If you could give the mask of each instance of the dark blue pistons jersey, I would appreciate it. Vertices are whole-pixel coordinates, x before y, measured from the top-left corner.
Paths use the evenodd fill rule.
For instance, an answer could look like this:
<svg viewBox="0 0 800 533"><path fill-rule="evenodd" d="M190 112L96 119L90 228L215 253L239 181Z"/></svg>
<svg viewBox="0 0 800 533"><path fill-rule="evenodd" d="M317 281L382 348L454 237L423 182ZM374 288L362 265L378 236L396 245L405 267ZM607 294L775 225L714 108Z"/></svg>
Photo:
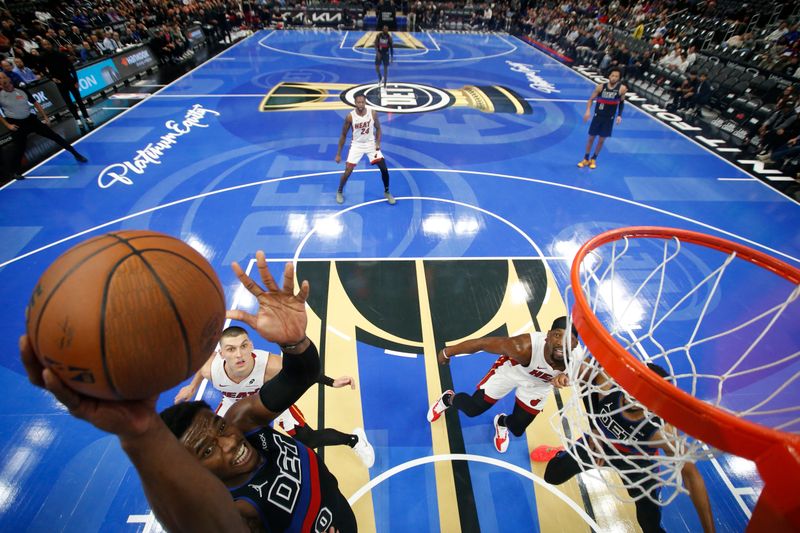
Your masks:
<svg viewBox="0 0 800 533"><path fill-rule="evenodd" d="M334 521L334 514L341 499L336 479L313 451L299 442L268 427L263 427L245 435L265 461L247 482L237 487L229 488L234 500L245 500L258 510L265 532L323 532L328 530Z"/></svg>

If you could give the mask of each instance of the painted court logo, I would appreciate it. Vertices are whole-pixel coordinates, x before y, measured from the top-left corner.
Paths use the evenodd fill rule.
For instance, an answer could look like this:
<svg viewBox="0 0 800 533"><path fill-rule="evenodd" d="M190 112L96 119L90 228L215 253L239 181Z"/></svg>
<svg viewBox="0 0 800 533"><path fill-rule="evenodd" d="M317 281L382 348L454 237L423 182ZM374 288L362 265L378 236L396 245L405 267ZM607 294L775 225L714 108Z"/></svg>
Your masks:
<svg viewBox="0 0 800 533"><path fill-rule="evenodd" d="M412 83L389 83L386 88L376 84L370 84L354 86L340 94L341 100L351 106L355 106L355 97L361 95L365 96L370 108L380 112L407 113L419 113L440 110L455 104L455 99L449 92L430 86Z"/></svg>
<svg viewBox="0 0 800 533"><path fill-rule="evenodd" d="M540 76L539 71L534 69L531 65L509 61L505 61L513 72L517 72L525 75L529 83L530 88L545 94L559 93L560 92L555 85Z"/></svg>
<svg viewBox="0 0 800 533"><path fill-rule="evenodd" d="M478 86L466 85L458 89L444 89L416 83L389 83L386 88L376 84L353 85L338 83L281 82L270 90L259 106L261 112L342 110L354 107L356 96L362 95L366 97L368 107L380 112L409 114L437 111L452 107L466 107L487 113L512 114L531 114L532 110L528 102L511 89L497 85Z"/></svg>
<svg viewBox="0 0 800 533"><path fill-rule="evenodd" d="M138 150L132 160L112 164L104 168L98 176L97 181L99 187L105 189L118 182L128 185L132 185L133 181L128 175L129 171L142 176L151 164L161 164L161 158L165 152L177 144L179 137L191 132L193 128L206 128L210 125L201 123L207 114L219 116L219 112L204 108L199 104L195 104L186 112L182 121L168 120L164 126L170 131L161 136L156 142L147 144L144 148Z"/></svg>

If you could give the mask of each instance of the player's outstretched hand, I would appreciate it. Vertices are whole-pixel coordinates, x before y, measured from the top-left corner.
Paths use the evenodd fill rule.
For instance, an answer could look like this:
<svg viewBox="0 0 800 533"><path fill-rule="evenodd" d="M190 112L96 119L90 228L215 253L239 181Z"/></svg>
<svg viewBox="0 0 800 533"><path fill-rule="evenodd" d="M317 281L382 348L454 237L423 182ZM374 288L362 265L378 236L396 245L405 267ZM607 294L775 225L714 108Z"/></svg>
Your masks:
<svg viewBox="0 0 800 533"><path fill-rule="evenodd" d="M349 385L351 389L355 390L355 381L352 377L348 376L342 376L335 379L332 385L333 388L339 388L344 387Z"/></svg>
<svg viewBox="0 0 800 533"><path fill-rule="evenodd" d="M622 119L621 115L620 117L619 115L616 119L616 124L619 125L621 123Z"/></svg>
<svg viewBox="0 0 800 533"><path fill-rule="evenodd" d="M101 430L118 435L122 438L140 436L161 423L155 409L157 395L146 400L134 401L114 401L100 400L80 394L66 386L53 370L44 367L36 356L27 336L23 335L19 341L20 356L31 383L52 393L69 411L75 417L85 420Z"/></svg>
<svg viewBox="0 0 800 533"><path fill-rule="evenodd" d="M256 315L239 310L230 310L226 313L227 318L244 322L259 333L266 340L282 345L297 344L306 338L307 315L305 304L310 289L307 281L303 281L298 294L294 294L294 270L292 262L288 262L285 267L282 288L277 285L268 269L264 252L259 250L256 254L257 267L265 288L263 288L244 272L237 262L232 263L232 269L244 287L257 299L259 308Z"/></svg>
<svg viewBox="0 0 800 533"><path fill-rule="evenodd" d="M588 112L587 112L584 114L583 121L586 122L588 121L590 117L590 113Z"/></svg>
<svg viewBox="0 0 800 533"><path fill-rule="evenodd" d="M177 395L175 396L174 401L175 404L192 400L195 393L195 388L190 384L181 388Z"/></svg>
<svg viewBox="0 0 800 533"><path fill-rule="evenodd" d="M447 356L444 348L437 353L437 358L440 365L448 365L450 361L450 357Z"/></svg>
<svg viewBox="0 0 800 533"><path fill-rule="evenodd" d="M339 154L338 153L335 157L335 161L337 164L341 162L341 155Z"/></svg>

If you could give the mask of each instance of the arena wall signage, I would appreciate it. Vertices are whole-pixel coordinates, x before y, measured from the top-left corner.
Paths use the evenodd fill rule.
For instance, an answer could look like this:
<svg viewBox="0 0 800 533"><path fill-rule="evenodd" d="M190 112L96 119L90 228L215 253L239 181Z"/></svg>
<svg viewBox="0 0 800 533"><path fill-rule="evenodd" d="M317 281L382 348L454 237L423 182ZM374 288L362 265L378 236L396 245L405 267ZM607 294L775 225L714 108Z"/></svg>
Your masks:
<svg viewBox="0 0 800 533"><path fill-rule="evenodd" d="M150 68L156 65L157 61L153 54L147 46L143 46L114 56L113 61L121 76L125 78L133 76Z"/></svg>
<svg viewBox="0 0 800 533"><path fill-rule="evenodd" d="M91 64L77 70L79 89L81 97L86 97L102 90L120 80L121 76L115 65L113 60L109 58Z"/></svg>
<svg viewBox="0 0 800 533"><path fill-rule="evenodd" d="M54 82L49 80L30 83L26 88L31 95L42 107L49 115L56 113L67 107L66 104L62 98Z"/></svg>
<svg viewBox="0 0 800 533"><path fill-rule="evenodd" d="M285 25L323 27L337 27L344 23L344 8L334 7L310 7L305 10L297 8L291 8L284 11L280 14L280 18ZM363 18L363 14L359 12L350 12L350 20Z"/></svg>
<svg viewBox="0 0 800 533"><path fill-rule="evenodd" d="M629 90L626 94L625 99L656 118L662 122L683 133L700 144L715 152L720 154L744 170L752 173L763 179L773 182L794 181L791 177L784 176L779 170L766 168L763 162L753 159L739 159L736 154L741 154L743 150L729 145L724 140L704 137L702 128L694 126L684 121L680 115L671 112L655 104L648 103L646 99ZM593 69L579 66L573 69L596 83L604 83L609 80Z"/></svg>
<svg viewBox="0 0 800 533"><path fill-rule="evenodd" d="M188 27L184 32L186 37L189 41L191 46L193 47L197 46L205 40L205 36L203 33L202 28L199 24Z"/></svg>
<svg viewBox="0 0 800 533"><path fill-rule="evenodd" d="M146 70L156 65L157 61L148 46L143 46L122 52L110 58L104 59L77 69L80 93L83 98L96 93L116 83Z"/></svg>
<svg viewBox="0 0 800 533"><path fill-rule="evenodd" d="M124 51L110 58L106 58L77 69L80 93L83 98L96 93L118 82L144 71L157 65L157 60L148 46L143 46ZM43 108L50 116L63 110L67 107L56 86L50 79L44 81L34 82L26 87L30 94ZM0 124L0 147L10 141L10 132Z"/></svg>

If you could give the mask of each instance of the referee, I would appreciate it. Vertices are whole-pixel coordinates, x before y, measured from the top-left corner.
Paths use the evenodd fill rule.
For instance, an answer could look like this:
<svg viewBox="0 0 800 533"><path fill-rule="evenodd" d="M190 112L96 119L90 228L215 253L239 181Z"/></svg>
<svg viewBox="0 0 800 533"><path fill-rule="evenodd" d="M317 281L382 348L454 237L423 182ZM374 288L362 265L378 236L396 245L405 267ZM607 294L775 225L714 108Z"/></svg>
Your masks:
<svg viewBox="0 0 800 533"><path fill-rule="evenodd" d="M3 174L9 174L1 177L8 179L24 179L19 173L27 142L27 136L31 133L35 133L52 140L62 148L70 152L78 162L84 163L89 160L79 153L62 137L50 128L50 120L42 107L26 91L14 87L9 77L0 72L0 123L11 131L12 159L10 165L3 165ZM43 119L44 123L37 119L35 115L37 110Z"/></svg>

